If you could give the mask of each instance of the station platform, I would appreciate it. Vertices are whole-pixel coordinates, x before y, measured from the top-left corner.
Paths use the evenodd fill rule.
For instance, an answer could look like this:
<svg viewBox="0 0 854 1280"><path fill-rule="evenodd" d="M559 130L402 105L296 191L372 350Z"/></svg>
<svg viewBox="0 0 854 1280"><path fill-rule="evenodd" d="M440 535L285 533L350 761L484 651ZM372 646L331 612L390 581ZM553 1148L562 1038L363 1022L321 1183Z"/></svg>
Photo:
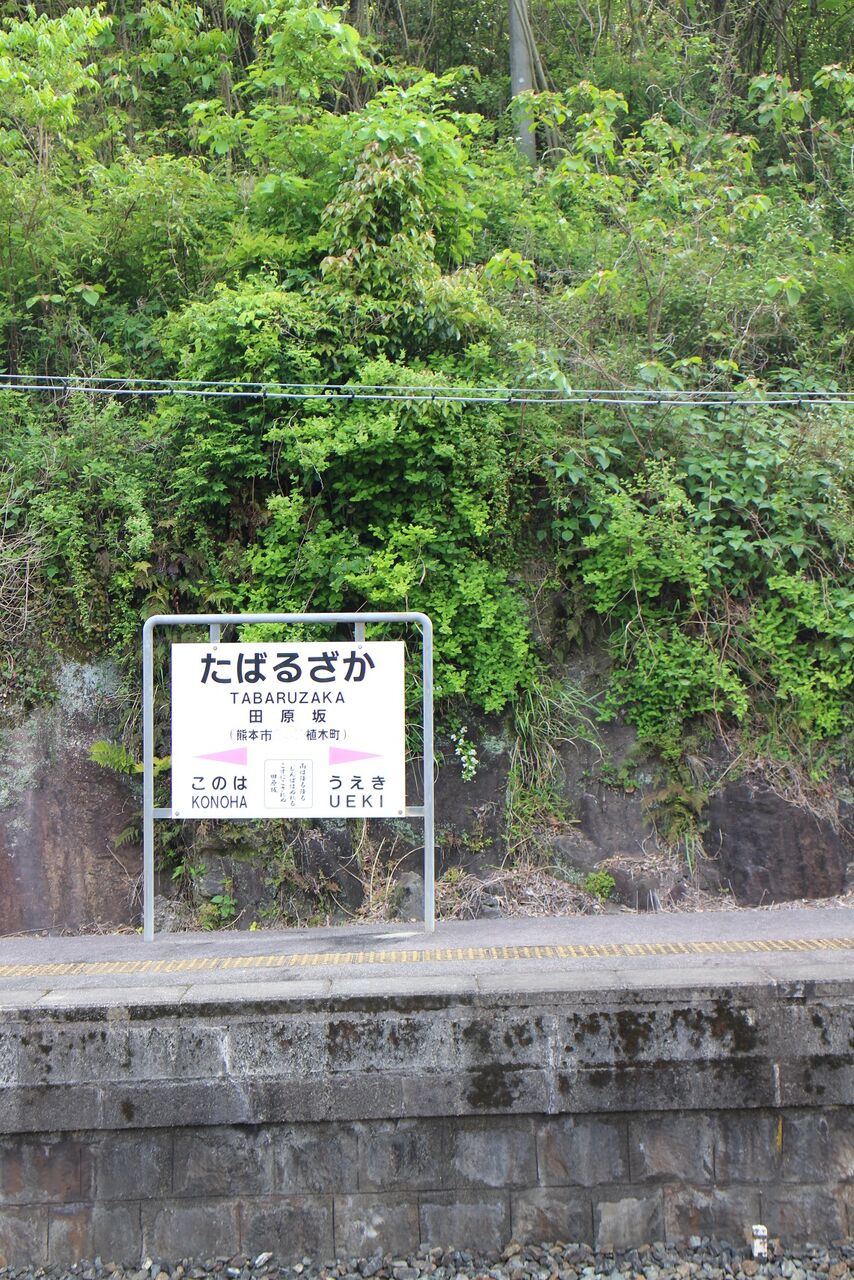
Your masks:
<svg viewBox="0 0 854 1280"><path fill-rule="evenodd" d="M776 983L854 979L854 906L795 907L698 913L614 914L580 917L483 920L442 922L428 935L419 923L382 925L360 924L307 930L161 934L148 944L135 934L0 938L0 1010L99 1004L193 1003L229 999L307 999L332 996L582 990Z"/></svg>

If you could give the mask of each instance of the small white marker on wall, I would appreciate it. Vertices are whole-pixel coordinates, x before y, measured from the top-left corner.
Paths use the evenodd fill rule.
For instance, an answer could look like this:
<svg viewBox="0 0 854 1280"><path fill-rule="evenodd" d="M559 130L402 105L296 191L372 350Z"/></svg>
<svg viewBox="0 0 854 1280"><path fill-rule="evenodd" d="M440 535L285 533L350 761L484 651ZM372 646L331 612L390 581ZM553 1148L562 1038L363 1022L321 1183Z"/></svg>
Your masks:
<svg viewBox="0 0 854 1280"><path fill-rule="evenodd" d="M767 1259L768 1255L768 1232L766 1227L761 1224L754 1224L752 1227L752 1255L754 1259L761 1260Z"/></svg>

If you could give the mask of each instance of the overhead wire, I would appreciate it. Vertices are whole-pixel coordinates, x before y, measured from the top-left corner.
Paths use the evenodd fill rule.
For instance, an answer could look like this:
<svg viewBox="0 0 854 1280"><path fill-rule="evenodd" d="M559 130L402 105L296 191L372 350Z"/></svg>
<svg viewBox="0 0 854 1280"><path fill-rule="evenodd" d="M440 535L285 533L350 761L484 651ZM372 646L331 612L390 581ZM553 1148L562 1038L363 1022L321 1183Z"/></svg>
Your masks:
<svg viewBox="0 0 854 1280"><path fill-rule="evenodd" d="M100 384L129 386L198 387L250 389L316 389L348 392L352 388L369 388L374 390L407 391L428 391L437 390L469 392L487 392L505 393L509 390L521 393L561 394L555 387L544 387L445 383L432 385L424 383L364 383L254 381L239 379L225 379L213 380L170 378L145 378L129 375L77 375L0 373L0 380L13 384L21 382L68 385L93 385ZM787 390L766 393L773 396L795 394L802 397L854 397L854 390L830 388L809 389L805 388L794 393ZM574 394L598 394L614 396L625 394L625 389L578 387L572 389ZM707 394L720 397L731 397L741 394L736 390L716 390L709 388ZM679 394L679 389L659 388L656 394ZM649 388L637 389L648 393Z"/></svg>
<svg viewBox="0 0 854 1280"><path fill-rule="evenodd" d="M79 393L127 398L171 397L282 400L315 400L435 402L470 404L541 405L572 405L583 404L622 407L757 407L854 406L854 390L820 389L779 390L747 393L737 390L638 388L563 388L536 386L468 386L457 384L294 383L227 380L169 379L87 375L40 375L0 373L0 390L37 393Z"/></svg>

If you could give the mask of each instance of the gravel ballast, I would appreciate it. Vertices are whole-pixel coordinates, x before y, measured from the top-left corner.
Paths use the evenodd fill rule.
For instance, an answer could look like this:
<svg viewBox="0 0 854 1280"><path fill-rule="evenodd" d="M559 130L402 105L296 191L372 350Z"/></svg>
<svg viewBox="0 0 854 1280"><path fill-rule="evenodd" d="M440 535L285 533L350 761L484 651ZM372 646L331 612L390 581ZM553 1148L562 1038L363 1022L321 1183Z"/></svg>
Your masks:
<svg viewBox="0 0 854 1280"><path fill-rule="evenodd" d="M769 1241L767 1260L753 1259L750 1248L693 1236L687 1247L656 1243L627 1251L595 1250L586 1245L555 1243L524 1246L512 1241L503 1251L486 1253L426 1247L408 1256L379 1255L319 1262L306 1257L298 1264L280 1265L272 1253L201 1260L184 1259L176 1264L148 1258L142 1267L122 1266L98 1258L69 1266L27 1267L0 1267L0 1280L136 1280L376 1280L558 1280L707 1280L762 1280L766 1277L788 1280L854 1280L854 1239L824 1245L810 1243L786 1248Z"/></svg>

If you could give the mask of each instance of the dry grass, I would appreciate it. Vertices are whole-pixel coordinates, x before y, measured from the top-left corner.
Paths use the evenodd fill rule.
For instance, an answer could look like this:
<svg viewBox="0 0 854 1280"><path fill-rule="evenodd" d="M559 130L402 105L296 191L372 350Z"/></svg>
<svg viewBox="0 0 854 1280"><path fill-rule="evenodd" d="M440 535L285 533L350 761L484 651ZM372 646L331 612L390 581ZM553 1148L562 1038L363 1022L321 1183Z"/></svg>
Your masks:
<svg viewBox="0 0 854 1280"><path fill-rule="evenodd" d="M34 576L42 554L34 535L27 529L12 529L9 522L9 511L14 491L15 477L11 468L7 467L0 471L0 613L3 618L4 635L7 640L23 633L28 623Z"/></svg>
<svg viewBox="0 0 854 1280"><path fill-rule="evenodd" d="M437 916L442 919L477 919L487 912L504 917L540 917L594 914L603 910L603 904L596 896L545 869L520 867L497 870L484 878L465 873L449 872L436 883Z"/></svg>

